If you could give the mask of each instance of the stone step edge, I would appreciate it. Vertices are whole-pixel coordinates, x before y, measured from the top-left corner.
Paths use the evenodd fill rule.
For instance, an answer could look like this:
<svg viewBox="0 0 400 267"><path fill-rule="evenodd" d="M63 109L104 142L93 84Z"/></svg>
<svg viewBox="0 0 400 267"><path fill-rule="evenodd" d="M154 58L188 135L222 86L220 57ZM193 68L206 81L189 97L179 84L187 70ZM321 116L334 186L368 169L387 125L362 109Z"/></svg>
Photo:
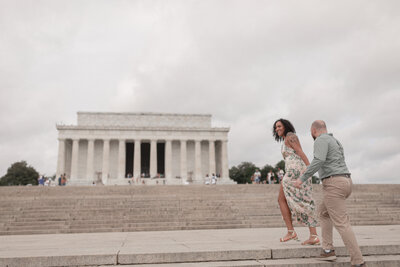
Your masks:
<svg viewBox="0 0 400 267"><path fill-rule="evenodd" d="M190 263L232 261L264 260L267 262L274 260L288 260L300 258L305 258L312 259L319 256L321 249L320 247L298 247L292 248L242 250L218 251L182 252L158 253L121 253L119 250L117 254L91 255L77 255L22 257L0 258L0 266L9 266L7 267L18 266L34 267L41 266L92 266L111 265L128 265L172 263L176 264L181 263ZM396 255L400 257L400 244L398 245L382 245L360 246L364 256L375 256ZM339 258L348 256L345 247L336 247L336 254Z"/></svg>
<svg viewBox="0 0 400 267"><path fill-rule="evenodd" d="M327 261L322 261L315 258L300 258L272 260L261 260L227 261L200 262L190 263L180 263L164 264L166 263L157 264L123 265L125 267L280 267L284 266L305 267L317 267L321 266L326 267L348 267L350 264L350 257L338 257L336 261L331 262ZM369 267L396 266L400 266L400 255L380 255L378 256L364 256L365 261ZM113 265L117 267L122 265Z"/></svg>
<svg viewBox="0 0 400 267"><path fill-rule="evenodd" d="M118 264L138 264L161 263L169 263L209 261L243 260L270 259L310 258L317 257L321 254L321 247L308 247L284 248L276 248L261 250L242 250L220 251L189 252L175 253L164 253L142 254L130 254L118 253L117 260ZM382 245L362 246L360 247L363 255L400 255L400 244L398 245ZM348 256L347 249L343 246L336 248L336 255L340 257ZM179 260L175 259L179 255Z"/></svg>

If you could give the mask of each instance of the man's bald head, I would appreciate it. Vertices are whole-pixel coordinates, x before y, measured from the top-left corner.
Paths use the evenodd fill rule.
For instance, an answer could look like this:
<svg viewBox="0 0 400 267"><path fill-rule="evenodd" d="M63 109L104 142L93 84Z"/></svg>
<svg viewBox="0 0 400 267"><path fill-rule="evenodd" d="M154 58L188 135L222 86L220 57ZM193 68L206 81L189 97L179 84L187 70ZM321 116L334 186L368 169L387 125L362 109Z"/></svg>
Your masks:
<svg viewBox="0 0 400 267"><path fill-rule="evenodd" d="M314 128L319 131L320 130L327 130L325 122L321 120L317 120L313 122L311 127Z"/></svg>
<svg viewBox="0 0 400 267"><path fill-rule="evenodd" d="M323 133L327 133L327 128L325 122L321 120L317 120L313 122L311 126L311 134L314 139L314 141L317 137Z"/></svg>

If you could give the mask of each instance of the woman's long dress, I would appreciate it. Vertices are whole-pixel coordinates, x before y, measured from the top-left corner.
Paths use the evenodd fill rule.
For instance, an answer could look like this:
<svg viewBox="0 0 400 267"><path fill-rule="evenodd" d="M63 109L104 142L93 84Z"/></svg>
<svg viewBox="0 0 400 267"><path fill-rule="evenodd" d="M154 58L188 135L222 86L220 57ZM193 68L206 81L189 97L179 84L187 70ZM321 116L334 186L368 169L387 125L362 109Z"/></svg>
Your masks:
<svg viewBox="0 0 400 267"><path fill-rule="evenodd" d="M282 180L283 191L287 201L288 206L291 211L293 219L298 222L309 227L316 227L317 225L315 207L315 203L312 197L312 183L311 178L302 183L301 189L294 187L293 182L301 176L306 171L306 166L303 160L295 152L292 148L288 148L284 143L282 146L282 152L285 162L285 174Z"/></svg>

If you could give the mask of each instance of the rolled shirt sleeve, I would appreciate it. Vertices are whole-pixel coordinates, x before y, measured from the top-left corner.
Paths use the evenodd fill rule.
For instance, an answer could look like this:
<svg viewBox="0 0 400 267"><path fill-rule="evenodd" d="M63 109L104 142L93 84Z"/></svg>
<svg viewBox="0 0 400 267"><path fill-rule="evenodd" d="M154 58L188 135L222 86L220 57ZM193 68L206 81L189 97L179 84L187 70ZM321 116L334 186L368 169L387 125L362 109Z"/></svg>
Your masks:
<svg viewBox="0 0 400 267"><path fill-rule="evenodd" d="M322 166L326 160L327 155L328 151L328 142L321 138L317 138L314 143L314 157L311 163L307 168L306 170L300 178L302 182L306 181L309 178L319 170Z"/></svg>

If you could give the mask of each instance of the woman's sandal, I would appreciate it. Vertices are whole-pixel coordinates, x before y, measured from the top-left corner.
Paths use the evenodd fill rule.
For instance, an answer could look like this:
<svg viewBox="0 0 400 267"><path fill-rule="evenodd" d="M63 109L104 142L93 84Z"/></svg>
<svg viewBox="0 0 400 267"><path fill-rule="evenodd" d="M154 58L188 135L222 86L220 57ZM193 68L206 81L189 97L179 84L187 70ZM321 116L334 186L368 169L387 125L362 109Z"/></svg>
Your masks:
<svg viewBox="0 0 400 267"><path fill-rule="evenodd" d="M320 241L317 235L310 235L310 238L307 240L301 243L303 245L320 245Z"/></svg>
<svg viewBox="0 0 400 267"><path fill-rule="evenodd" d="M280 242L286 242L292 240L298 240L298 238L296 232L293 230L288 230L288 234L285 237L281 238L280 237Z"/></svg>

